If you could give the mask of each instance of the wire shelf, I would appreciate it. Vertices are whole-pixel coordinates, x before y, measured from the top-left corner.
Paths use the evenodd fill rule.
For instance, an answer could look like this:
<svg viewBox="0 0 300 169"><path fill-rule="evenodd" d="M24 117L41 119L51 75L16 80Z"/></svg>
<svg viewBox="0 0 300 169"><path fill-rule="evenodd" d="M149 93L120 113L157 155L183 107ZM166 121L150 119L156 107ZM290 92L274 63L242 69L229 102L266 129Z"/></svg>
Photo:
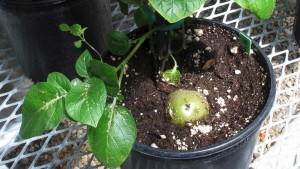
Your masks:
<svg viewBox="0 0 300 169"><path fill-rule="evenodd" d="M292 1L277 0L277 6L271 19L261 21L248 11L242 9L231 0L210 0L203 6L193 14L193 17L211 19L228 24L241 30L258 42L268 56L272 63L276 74L277 88L276 100L270 115L262 126L250 168L253 169L297 169L300 165L300 142L298 141L300 137L300 50L295 41L292 34L295 11L295 5ZM24 140L19 137L18 134L21 123L21 108L23 101L25 95L32 83L23 73L15 56L13 56L11 48L5 32L0 29L0 169L15 168L104 168L101 164L97 162L87 147L85 134L86 130L84 126L64 120L54 129L40 136ZM130 32L136 28L133 22L133 12L134 8L130 7L128 17L121 14L118 3L112 0L111 5L113 24L115 29L126 32Z"/></svg>

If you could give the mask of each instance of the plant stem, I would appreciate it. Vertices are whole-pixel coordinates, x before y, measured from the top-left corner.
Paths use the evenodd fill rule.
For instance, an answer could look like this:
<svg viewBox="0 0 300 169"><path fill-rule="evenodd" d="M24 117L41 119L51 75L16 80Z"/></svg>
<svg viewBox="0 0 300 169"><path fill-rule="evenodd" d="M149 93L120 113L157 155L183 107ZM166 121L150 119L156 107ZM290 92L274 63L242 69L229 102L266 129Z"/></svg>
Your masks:
<svg viewBox="0 0 300 169"><path fill-rule="evenodd" d="M111 103L110 107L112 110L115 108L117 101L117 97L114 97L112 104Z"/></svg>
<svg viewBox="0 0 300 169"><path fill-rule="evenodd" d="M158 60L157 56L156 56L154 51L155 51L154 47L154 43L153 34L151 34L149 38L150 38L149 43L151 54L153 57L154 64L154 68L155 70L159 70L158 67ZM147 26L149 27L149 30L152 30L152 25Z"/></svg>
<svg viewBox="0 0 300 169"><path fill-rule="evenodd" d="M123 66L120 73L118 81L119 86L121 86L122 79L124 74L125 66Z"/></svg>
<svg viewBox="0 0 300 169"><path fill-rule="evenodd" d="M138 38L133 40L132 39L130 43L134 44L138 42L141 38L141 37Z"/></svg>
<svg viewBox="0 0 300 169"><path fill-rule="evenodd" d="M183 24L182 27L182 34L183 38L182 43L182 47L184 50L187 49L186 41L185 36L185 24Z"/></svg>
<svg viewBox="0 0 300 169"><path fill-rule="evenodd" d="M87 42L84 36L83 34L83 36L79 36L82 41L95 52L96 52L96 53L99 57L102 62L103 60L102 59L102 55L90 44Z"/></svg>
<svg viewBox="0 0 300 169"><path fill-rule="evenodd" d="M177 63L175 59L171 53L170 55L174 62L174 66L172 70L172 73L175 73L178 67Z"/></svg>
<svg viewBox="0 0 300 169"><path fill-rule="evenodd" d="M112 105L111 103L110 107L112 110L110 113L110 118L112 118L115 106L116 106L117 101L117 97L114 97L113 100ZM124 71L125 67L123 66L120 73L118 81L119 86L121 86L122 78L123 80Z"/></svg>
<svg viewBox="0 0 300 169"><path fill-rule="evenodd" d="M108 127L109 126L111 126L112 121L115 108L117 100L117 97L114 97L113 102L110 106L110 110L111 108L109 115Z"/></svg>
<svg viewBox="0 0 300 169"><path fill-rule="evenodd" d="M111 109L110 116L110 120L112 118L114 111L114 109L117 103L117 97L115 97L114 96L113 101L110 107ZM120 73L118 81L119 86L121 86L121 83L123 78L125 67L126 66L123 66Z"/></svg>
<svg viewBox="0 0 300 169"><path fill-rule="evenodd" d="M171 38L169 33L168 32L167 45L167 53L162 62L161 71L161 72L165 72L164 71L166 65L167 60L168 62L169 56L170 56L172 52L171 51Z"/></svg>
<svg viewBox="0 0 300 169"><path fill-rule="evenodd" d="M140 47L149 36L158 29L160 28L155 28L157 29L154 29L148 32L142 36L140 37L138 42L134 48L122 62L120 63L116 69L117 69L118 72L124 65L128 63L128 62L134 55Z"/></svg>

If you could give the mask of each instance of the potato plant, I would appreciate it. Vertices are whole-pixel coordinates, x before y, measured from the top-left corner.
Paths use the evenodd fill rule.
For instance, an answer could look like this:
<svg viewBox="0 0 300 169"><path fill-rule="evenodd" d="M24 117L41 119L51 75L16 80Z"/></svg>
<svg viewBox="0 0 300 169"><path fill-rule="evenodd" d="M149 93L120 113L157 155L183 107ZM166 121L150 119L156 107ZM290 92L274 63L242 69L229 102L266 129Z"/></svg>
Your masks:
<svg viewBox="0 0 300 169"><path fill-rule="evenodd" d="M110 168L115 168L121 165L127 158L133 146L137 136L137 131L135 121L130 111L126 108L117 103L125 98L119 93L125 66L145 41L148 39L153 42L153 33L159 34L168 34L167 40L163 40L163 47L157 50L158 54L155 58L159 64L158 71L162 72L161 77L170 85L177 86L180 82L181 77L171 46L171 41L180 37L185 37L173 31L180 28L184 34L184 19L189 16L207 0L170 0L166 1L160 0L119 0L120 7L124 13L128 13L128 5L135 5L137 8L134 13L134 20L139 27L144 26L148 26L149 30L147 32L136 39L131 39L125 34L121 32L111 32L106 35L105 40L107 47L112 54L119 56L125 56L121 63L115 66L104 63L99 52L94 49L84 37L84 33L87 29L78 24L70 25L62 24L58 27L63 31L71 33L79 39L73 43L78 48L82 47L83 43L98 54L99 60L93 59L88 49L80 55L75 66L77 74L81 78L70 80L62 74L57 72L49 74L47 81L38 83L31 87L25 98L24 103L22 108L23 114L22 124L20 134L24 138L29 138L40 135L45 131L50 130L57 126L64 115L71 120L88 126L87 133L88 142L93 153L100 162ZM193 91L179 90L170 94L169 112L173 122L177 124L182 125L187 122L192 122L205 117L209 112L209 106L204 96L200 93ZM251 11L259 17L265 19L271 16L275 4L275 0L234 0L241 6ZM174 65L173 69L165 70L165 65L169 58L173 59ZM183 51L186 47L183 38L181 38ZM180 97L183 94L187 96L183 101Z"/></svg>

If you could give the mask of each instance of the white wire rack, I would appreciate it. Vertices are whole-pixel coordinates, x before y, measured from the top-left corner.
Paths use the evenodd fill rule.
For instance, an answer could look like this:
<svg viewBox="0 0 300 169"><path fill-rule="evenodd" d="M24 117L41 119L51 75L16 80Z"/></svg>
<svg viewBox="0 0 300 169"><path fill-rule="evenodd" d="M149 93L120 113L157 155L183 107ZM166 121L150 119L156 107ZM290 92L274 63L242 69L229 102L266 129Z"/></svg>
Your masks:
<svg viewBox="0 0 300 169"><path fill-rule="evenodd" d="M300 50L294 41L292 33L295 8L295 4L282 0L277 0L277 6L273 16L267 20L261 21L247 11L240 8L231 0L210 0L196 12L192 16L211 19L226 23L241 30L258 42L268 56L272 63L276 74L277 86L277 90L276 101L271 113L261 129L260 136L255 150L250 168L255 169L299 169L300 163L300 90ZM85 128L80 125L64 121L54 129L40 136L25 140L18 137L21 119L21 108L24 96L32 84L30 80L24 76L16 58L11 53L10 45L5 33L1 29L0 38L0 169L15 168L104 168L95 159L87 147L85 136ZM125 16L121 14L117 3L112 0L111 4L113 24L116 30L128 32L136 28L133 22L132 14ZM134 9L130 8L131 14Z"/></svg>

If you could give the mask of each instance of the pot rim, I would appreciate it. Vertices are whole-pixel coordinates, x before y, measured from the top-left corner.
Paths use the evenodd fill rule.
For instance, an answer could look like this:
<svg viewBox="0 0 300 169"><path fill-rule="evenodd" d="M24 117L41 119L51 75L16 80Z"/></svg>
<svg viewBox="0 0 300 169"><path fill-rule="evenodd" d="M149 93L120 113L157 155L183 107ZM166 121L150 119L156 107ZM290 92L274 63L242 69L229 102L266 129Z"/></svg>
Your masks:
<svg viewBox="0 0 300 169"><path fill-rule="evenodd" d="M275 98L276 88L276 81L274 71L270 61L264 52L260 47L256 41L252 41L253 45L263 57L263 61L266 66L267 70L269 73L270 88L267 99L263 108L260 113L251 124L244 129L236 135L224 141L205 147L194 150L190 150L186 151L182 150L169 150L157 148L152 147L136 141L134 145L133 150L146 155L156 157L162 158L177 159L190 159L210 156L227 150L232 148L236 146L246 139L248 140L250 135L251 135L260 128L263 122L267 117L269 113L272 108ZM226 24L211 20L205 19L194 19L195 22L200 23L206 24L217 25L225 29L230 30L234 32L242 32L237 29Z"/></svg>

